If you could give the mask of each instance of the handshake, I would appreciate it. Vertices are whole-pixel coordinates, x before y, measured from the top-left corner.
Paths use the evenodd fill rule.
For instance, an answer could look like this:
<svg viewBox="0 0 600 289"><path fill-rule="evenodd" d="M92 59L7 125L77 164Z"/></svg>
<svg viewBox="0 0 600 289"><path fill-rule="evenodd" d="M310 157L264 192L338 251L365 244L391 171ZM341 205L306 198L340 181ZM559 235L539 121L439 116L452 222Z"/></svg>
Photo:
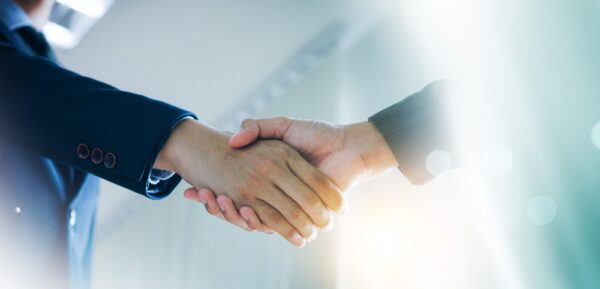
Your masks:
<svg viewBox="0 0 600 289"><path fill-rule="evenodd" d="M185 120L175 128L156 161L155 168L176 172L194 187L184 192L186 198L204 203L209 213L247 230L268 233L276 232L295 246L302 247L308 241L315 240L318 230L329 230L333 223L333 213L343 213L346 207L343 194L354 185L397 166L397 161L382 135L374 125L368 122L339 126L317 121L294 120L285 118L259 120L245 120L237 134L233 135L208 127L194 120Z"/></svg>

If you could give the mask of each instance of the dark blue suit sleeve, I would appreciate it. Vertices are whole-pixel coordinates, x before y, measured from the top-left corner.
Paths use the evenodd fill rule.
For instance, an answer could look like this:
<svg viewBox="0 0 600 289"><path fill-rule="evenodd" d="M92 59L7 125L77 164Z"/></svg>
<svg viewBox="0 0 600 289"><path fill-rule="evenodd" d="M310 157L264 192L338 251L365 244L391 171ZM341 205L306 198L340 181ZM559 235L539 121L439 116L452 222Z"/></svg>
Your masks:
<svg viewBox="0 0 600 289"><path fill-rule="evenodd" d="M160 198L169 194L182 178L175 176L166 181L154 185L148 181L154 162L174 126L185 117L195 117L192 113L165 103L127 92L67 70L41 58L24 55L13 48L0 42L0 112L4 137L45 157L93 174L136 192L152 198ZM97 148L106 154L111 152L116 158L116 166L109 168L102 164L95 164L89 158L81 159L77 153L77 146L85 143L90 149Z"/></svg>

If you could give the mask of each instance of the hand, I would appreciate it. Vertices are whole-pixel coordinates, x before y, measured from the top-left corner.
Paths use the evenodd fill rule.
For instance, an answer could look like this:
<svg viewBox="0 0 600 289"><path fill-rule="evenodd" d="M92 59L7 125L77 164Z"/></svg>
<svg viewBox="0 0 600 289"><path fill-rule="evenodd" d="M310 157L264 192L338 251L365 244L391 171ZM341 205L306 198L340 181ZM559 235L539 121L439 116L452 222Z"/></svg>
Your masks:
<svg viewBox="0 0 600 289"><path fill-rule="evenodd" d="M332 217L329 210L340 211L343 206L343 196L333 182L301 157L297 152L284 143L277 141L263 141L255 143L243 149L233 149L228 146L228 135L205 126L193 120L188 120L178 125L165 145L155 166L159 168L175 171L193 186L209 188L221 197L227 196L226 203L221 205L226 209L223 217L229 221L244 226L239 220L231 216L234 211L237 215L237 208L244 206L251 207L263 223L297 246L303 246L306 241L315 237L317 228L326 228L331 222ZM218 214L213 201L207 208L214 214ZM194 193L187 191L186 197L196 199Z"/></svg>
<svg viewBox="0 0 600 289"><path fill-rule="evenodd" d="M276 118L260 120L244 120L241 131L232 137L229 142L230 146L236 148L241 148L253 142L257 139L277 139L285 142L297 150L310 162L327 175L344 191L348 191L355 185L397 166L396 159L382 136L376 128L368 122L339 126L317 121L292 120L285 118ZM255 213L250 208L242 207L237 213L237 218L247 220L246 224L249 228L265 232L270 231L258 219ZM216 206L214 198L209 190L201 189L199 199L207 203L207 206ZM227 202L226 199L216 201ZM193 189L189 190L197 192Z"/></svg>

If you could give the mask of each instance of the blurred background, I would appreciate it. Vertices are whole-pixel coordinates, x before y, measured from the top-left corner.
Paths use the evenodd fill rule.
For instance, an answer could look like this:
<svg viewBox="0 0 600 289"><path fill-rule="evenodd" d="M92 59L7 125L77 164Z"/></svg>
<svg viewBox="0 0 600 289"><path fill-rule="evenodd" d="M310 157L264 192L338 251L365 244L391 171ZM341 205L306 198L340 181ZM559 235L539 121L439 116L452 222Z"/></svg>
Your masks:
<svg viewBox="0 0 600 289"><path fill-rule="evenodd" d="M459 78L479 92L451 104L453 111L471 120L458 129L457 140L467 146L481 136L490 141L474 154L470 162L424 186L413 186L397 171L362 185L349 192L350 213L336 219L336 227L302 249L293 248L280 238L242 231L206 214L202 205L183 200L184 183L167 200L151 201L108 183L102 184L93 266L93 288L340 288L344 289L427 288L600 288L600 76L600 2L592 0L568 1L381 0L233 1L199 0L120 0L103 2L113 5L83 39L71 39L50 27L55 45L69 48L58 55L65 66L123 89L160 99L196 112L204 123L233 131L245 117L291 116L345 123L360 121L441 78ZM430 171L443 171L445 157L432 154L427 164Z"/></svg>

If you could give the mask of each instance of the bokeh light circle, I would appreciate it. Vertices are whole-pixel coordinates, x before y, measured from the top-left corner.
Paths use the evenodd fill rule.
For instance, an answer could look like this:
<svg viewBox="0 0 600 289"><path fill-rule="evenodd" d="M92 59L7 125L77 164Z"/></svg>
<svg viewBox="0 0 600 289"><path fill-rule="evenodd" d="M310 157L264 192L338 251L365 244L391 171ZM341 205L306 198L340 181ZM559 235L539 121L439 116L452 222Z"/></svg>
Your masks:
<svg viewBox="0 0 600 289"><path fill-rule="evenodd" d="M432 152L427 156L426 161L426 167L428 172L434 176L438 176L445 172L450 170L453 166L453 162L452 157L448 152L437 150Z"/></svg>
<svg viewBox="0 0 600 289"><path fill-rule="evenodd" d="M529 200L527 205L526 212L527 217L533 224L541 226L546 225L550 223L555 219L557 212L557 206L555 202L549 196L539 195L541 196L536 196Z"/></svg>

